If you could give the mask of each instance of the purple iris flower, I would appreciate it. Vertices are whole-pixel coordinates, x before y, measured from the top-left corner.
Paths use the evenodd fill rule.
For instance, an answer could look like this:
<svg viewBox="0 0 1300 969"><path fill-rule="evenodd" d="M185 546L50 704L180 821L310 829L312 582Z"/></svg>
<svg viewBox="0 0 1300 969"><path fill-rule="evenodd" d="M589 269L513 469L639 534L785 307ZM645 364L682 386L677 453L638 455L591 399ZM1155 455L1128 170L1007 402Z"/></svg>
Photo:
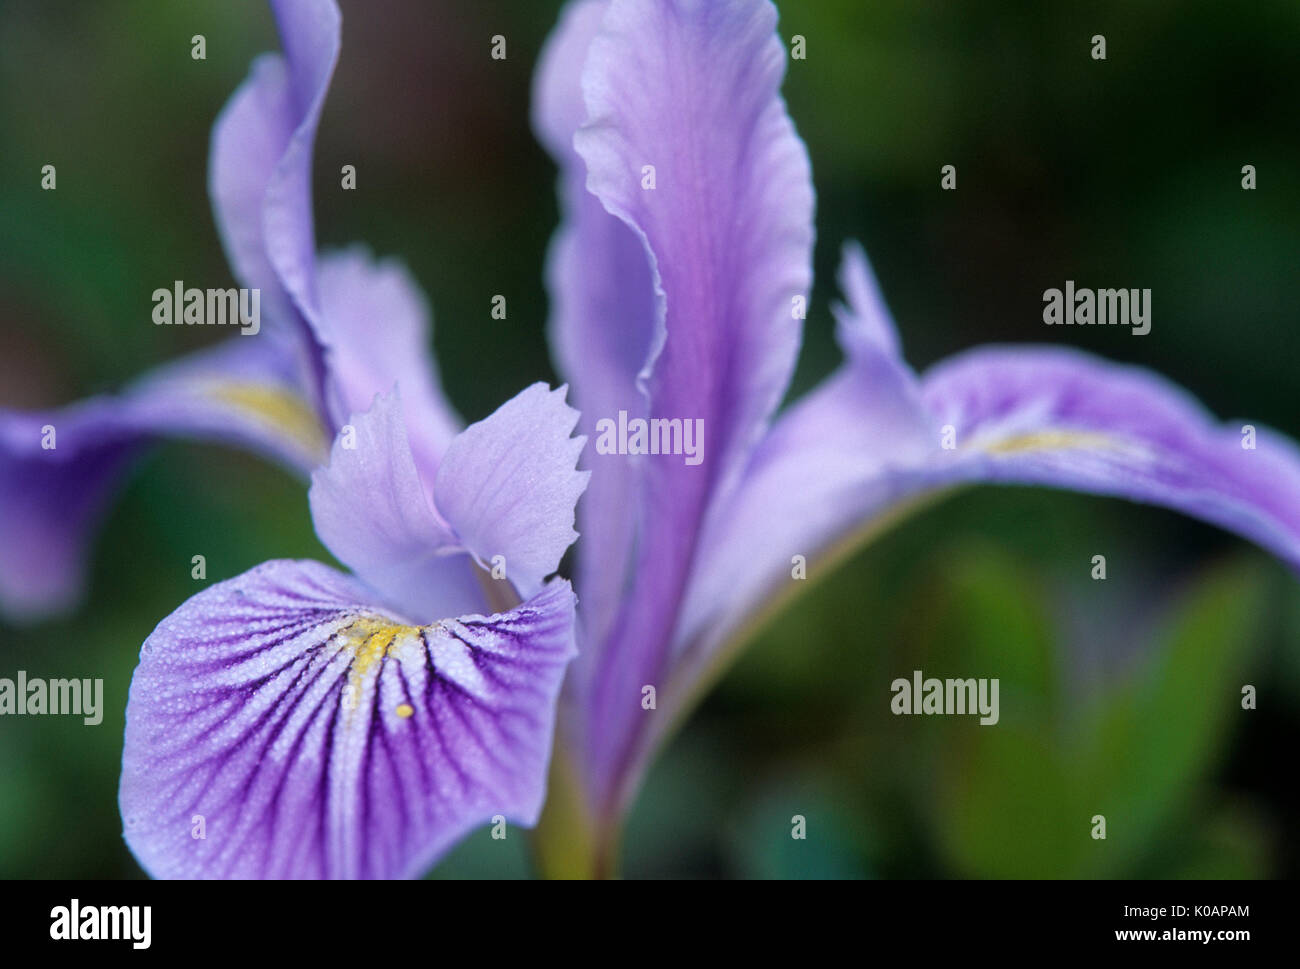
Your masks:
<svg viewBox="0 0 1300 969"><path fill-rule="evenodd" d="M802 555L810 575L930 496L961 485L985 482L1059 487L1163 505L1231 530L1300 567L1300 454L1290 440L1261 428L1244 437L1241 424L1219 426L1191 397L1155 374L1061 347L985 347L963 353L918 377L901 357L898 336L861 249L847 245L839 281L846 302L836 310L845 363L818 388L777 415L801 343L800 303L811 287L814 197L809 161L779 93L787 58L770 0L574 0L541 56L535 87L534 128L561 168L559 191L564 220L550 252L551 336L559 369L570 381L583 432L596 442L604 419L699 419L706 430L704 460L694 466L678 456L586 452L591 484L580 507L575 585L582 599L580 653L568 682L555 779L574 778L586 856L559 862L598 872L613 867L618 827L651 756L771 608L802 588L791 562Z"/></svg>
<svg viewBox="0 0 1300 969"><path fill-rule="evenodd" d="M134 452L154 435L188 434L256 448L309 475L316 533L353 576L310 562L272 562L201 592L164 621L145 644L130 696L120 799L128 842L148 871L159 876L400 876L418 874L466 831L496 816L531 825L544 803L553 731L558 743L540 855L552 871L601 874L614 868L620 822L652 756L766 615L804 586L791 572L800 558L811 574L924 500L958 486L988 481L1061 487L1164 505L1232 530L1300 566L1300 456L1291 442L1260 427L1246 449L1239 425L1220 426L1184 393L1152 374L1063 348L985 347L915 375L901 358L898 337L861 249L846 246L837 316L845 363L825 383L778 414L801 343L802 307L811 293L814 197L809 160L779 94L786 59L770 0L578 0L569 5L537 68L534 127L559 164L563 222L548 257L552 345L582 418L555 392L537 384L466 430L444 400L427 354L428 312L406 273L358 251L316 256L309 175L315 128L338 51L340 23L333 0L272 0L285 53L260 59L215 125L210 189L226 249L241 284L262 289L264 332L171 366L120 395L41 415L0 415L0 608L32 616L68 605L77 594L86 537ZM565 580L551 577L570 542L583 488L574 576L581 613ZM57 428L57 448L40 447L44 427Z"/></svg>
<svg viewBox="0 0 1300 969"><path fill-rule="evenodd" d="M339 435L327 467L315 472L309 500L318 535L356 578L314 562L272 561L196 595L159 625L143 646L128 702L120 797L126 839L145 869L158 877L412 877L469 830L495 817L531 827L543 807L556 704L564 672L575 653L575 600L567 580L546 580L573 539L573 509L587 476L573 469L584 441L569 436L578 417L556 392L538 383L456 437L439 460L435 480L424 478L412 452L397 395L382 396Z"/></svg>
<svg viewBox="0 0 1300 969"><path fill-rule="evenodd" d="M160 624L143 646L129 696L120 798L126 840L145 870L158 877L407 877L419 874L467 831L494 818L532 826L543 806L557 700L566 666L575 654L575 598L567 580L550 577L574 538L574 508L589 475L574 468L584 439L571 436L578 417L560 391L533 384L485 419L464 429L442 395L428 352L428 309L404 270L355 250L316 257L309 172L316 124L339 49L340 18L333 0L274 0L285 54L260 58L215 124L209 189L230 261L242 285L260 290L266 320L257 333L163 368L118 396L91 400L52 413L0 415L0 604L12 615L34 617L68 605L80 591L86 537L132 457L153 437L181 434L251 447L311 476L310 504L317 535L353 576L313 562L272 561L196 595Z"/></svg>

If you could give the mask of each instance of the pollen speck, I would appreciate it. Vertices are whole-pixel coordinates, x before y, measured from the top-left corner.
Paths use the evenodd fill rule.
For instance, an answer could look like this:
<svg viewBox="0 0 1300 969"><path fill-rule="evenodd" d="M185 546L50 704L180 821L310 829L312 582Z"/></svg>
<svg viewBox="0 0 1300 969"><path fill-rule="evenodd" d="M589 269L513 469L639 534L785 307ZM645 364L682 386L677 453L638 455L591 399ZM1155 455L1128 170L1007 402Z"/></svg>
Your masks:
<svg viewBox="0 0 1300 969"><path fill-rule="evenodd" d="M403 703L396 707L396 712L397 716L403 719L407 719L414 715L414 710L411 705Z"/></svg>

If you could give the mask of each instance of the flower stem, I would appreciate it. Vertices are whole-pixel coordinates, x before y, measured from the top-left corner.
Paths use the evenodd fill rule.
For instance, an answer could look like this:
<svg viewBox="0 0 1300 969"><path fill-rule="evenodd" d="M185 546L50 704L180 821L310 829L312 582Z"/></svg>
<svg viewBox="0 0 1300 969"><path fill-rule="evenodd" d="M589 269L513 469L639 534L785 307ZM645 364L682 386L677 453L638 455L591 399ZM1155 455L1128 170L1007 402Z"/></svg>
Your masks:
<svg viewBox="0 0 1300 969"><path fill-rule="evenodd" d="M534 862L539 875L548 879L605 879L617 877L620 834L617 823L599 824L590 812L577 774L567 753L558 744L551 763L547 800L532 839Z"/></svg>

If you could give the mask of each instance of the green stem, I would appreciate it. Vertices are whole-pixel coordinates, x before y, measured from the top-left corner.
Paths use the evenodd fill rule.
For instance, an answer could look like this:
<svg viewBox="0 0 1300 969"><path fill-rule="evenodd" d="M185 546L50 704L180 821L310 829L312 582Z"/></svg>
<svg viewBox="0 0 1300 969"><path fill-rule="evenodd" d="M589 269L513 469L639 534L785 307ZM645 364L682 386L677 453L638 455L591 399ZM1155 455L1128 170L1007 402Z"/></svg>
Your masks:
<svg viewBox="0 0 1300 969"><path fill-rule="evenodd" d="M547 800L540 820L532 835L533 857L539 876L548 879L605 879L617 877L619 846L619 827L616 822L604 824L598 823L588 808L577 772L568 754L557 745L551 762Z"/></svg>

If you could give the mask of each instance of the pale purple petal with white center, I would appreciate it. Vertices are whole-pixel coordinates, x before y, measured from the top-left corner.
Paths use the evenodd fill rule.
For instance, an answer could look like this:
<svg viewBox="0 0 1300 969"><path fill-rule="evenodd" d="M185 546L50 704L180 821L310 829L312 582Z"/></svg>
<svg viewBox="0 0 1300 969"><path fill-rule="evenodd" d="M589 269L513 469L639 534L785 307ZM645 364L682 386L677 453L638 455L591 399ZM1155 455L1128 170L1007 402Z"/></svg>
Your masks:
<svg viewBox="0 0 1300 969"><path fill-rule="evenodd" d="M407 437L399 391L375 398L369 411L353 416L334 442L328 466L314 471L309 498L316 534L331 552L392 604L421 622L486 608L483 592L474 574L477 567L458 538L432 508L426 483L421 479Z"/></svg>
<svg viewBox="0 0 1300 969"><path fill-rule="evenodd" d="M813 190L808 159L779 94L786 52L775 31L776 11L768 0L721 0L717 2L612 0L587 59L583 80L589 119L574 141L589 170L588 186L609 210L641 234L652 257L659 300L659 347L646 376L652 418L701 420L705 436L703 462L692 467L679 456L649 458L638 508L634 581L611 635L581 657L594 687L584 701L589 791L601 813L617 809L619 780L645 718L639 702L644 684L662 684L669 673L671 639L696 551L696 538L710 500L725 500L788 385L802 333L798 301L808 299L811 280Z"/></svg>
<svg viewBox="0 0 1300 969"><path fill-rule="evenodd" d="M160 438L196 439L233 445L262 454L305 476L326 453L326 440L312 408L302 396L289 353L265 332L253 338L239 337L168 365L142 378L118 396L97 397L43 413L0 412L0 611L12 619L35 620L73 607L82 594L88 547L93 533L116 488L143 446Z"/></svg>
<svg viewBox="0 0 1300 969"><path fill-rule="evenodd" d="M565 667L574 653L572 592L559 580L511 612L415 625L386 611L366 586L315 562L275 561L201 592L164 620L146 642L131 686L119 799L127 842L146 871L159 878L389 878L418 876L470 830L500 815L513 824L534 825L544 797L556 699Z"/></svg>
<svg viewBox="0 0 1300 969"><path fill-rule="evenodd" d="M563 554L578 535L573 528L575 505L585 489L589 473L575 468L586 438L570 436L579 415L565 403L565 387L552 390L539 382L528 387L483 420L471 425L454 440L442 460L434 487L435 505L460 542L488 570L500 565L506 578L525 599L537 592L545 578L557 569Z"/></svg>

